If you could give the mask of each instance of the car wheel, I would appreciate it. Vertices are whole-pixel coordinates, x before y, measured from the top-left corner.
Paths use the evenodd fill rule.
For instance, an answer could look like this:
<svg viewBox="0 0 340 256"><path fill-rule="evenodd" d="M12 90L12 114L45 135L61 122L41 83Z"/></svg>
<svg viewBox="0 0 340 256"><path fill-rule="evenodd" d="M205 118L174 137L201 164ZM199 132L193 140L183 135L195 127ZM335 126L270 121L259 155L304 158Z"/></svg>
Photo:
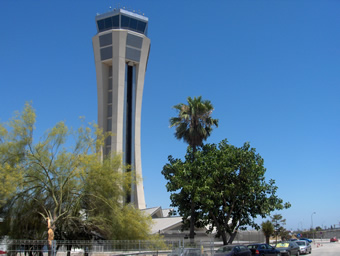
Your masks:
<svg viewBox="0 0 340 256"><path fill-rule="evenodd" d="M297 250L296 256L299 256L300 254L299 250L298 252Z"/></svg>
<svg viewBox="0 0 340 256"><path fill-rule="evenodd" d="M309 254L311 254L312 253L312 249L310 249Z"/></svg>
<svg viewBox="0 0 340 256"><path fill-rule="evenodd" d="M290 256L290 252L287 252L287 256Z"/></svg>

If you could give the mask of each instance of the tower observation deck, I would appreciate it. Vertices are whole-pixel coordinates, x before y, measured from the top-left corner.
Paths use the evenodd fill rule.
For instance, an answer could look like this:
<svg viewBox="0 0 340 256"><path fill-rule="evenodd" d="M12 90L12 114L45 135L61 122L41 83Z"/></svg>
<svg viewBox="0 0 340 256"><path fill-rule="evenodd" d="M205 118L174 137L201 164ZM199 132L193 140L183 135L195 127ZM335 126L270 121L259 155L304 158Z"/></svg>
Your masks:
<svg viewBox="0 0 340 256"><path fill-rule="evenodd" d="M138 14L118 8L106 13L96 16L97 33L92 39L95 61L97 84L98 110L98 125L105 132L112 132L113 136L106 139L103 151L104 156L115 152L122 153L124 164L131 166L131 171L135 172L138 177L142 177L141 154L141 147L140 143L141 131L141 112L144 81L150 47L150 40L147 36L148 24L148 18ZM132 182L131 193L126 196L126 202L134 204L136 208L143 209L146 207L145 203L144 190L142 181L136 182ZM135 178L135 174L130 176Z"/></svg>

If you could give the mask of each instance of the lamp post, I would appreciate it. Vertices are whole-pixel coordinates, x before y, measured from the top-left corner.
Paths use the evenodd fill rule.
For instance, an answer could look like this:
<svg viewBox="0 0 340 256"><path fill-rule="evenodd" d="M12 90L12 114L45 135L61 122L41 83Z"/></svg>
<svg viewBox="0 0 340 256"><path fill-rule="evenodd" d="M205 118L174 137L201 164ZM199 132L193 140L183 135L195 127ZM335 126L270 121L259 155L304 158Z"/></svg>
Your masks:
<svg viewBox="0 0 340 256"><path fill-rule="evenodd" d="M317 213L315 212L314 211L311 215L311 227L313 235L313 242L316 242L314 241L314 237L313 224L313 215Z"/></svg>

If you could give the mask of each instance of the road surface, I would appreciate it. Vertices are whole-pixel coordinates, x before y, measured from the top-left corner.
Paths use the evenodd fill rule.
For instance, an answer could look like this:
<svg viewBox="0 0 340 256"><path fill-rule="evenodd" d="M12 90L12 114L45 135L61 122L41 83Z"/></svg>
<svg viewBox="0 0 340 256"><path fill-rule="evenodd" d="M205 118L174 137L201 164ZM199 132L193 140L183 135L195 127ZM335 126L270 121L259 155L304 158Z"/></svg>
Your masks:
<svg viewBox="0 0 340 256"><path fill-rule="evenodd" d="M308 255L315 256L340 256L340 243L338 242L330 242L329 239L325 239L321 240L317 239L312 243L312 254L310 254Z"/></svg>

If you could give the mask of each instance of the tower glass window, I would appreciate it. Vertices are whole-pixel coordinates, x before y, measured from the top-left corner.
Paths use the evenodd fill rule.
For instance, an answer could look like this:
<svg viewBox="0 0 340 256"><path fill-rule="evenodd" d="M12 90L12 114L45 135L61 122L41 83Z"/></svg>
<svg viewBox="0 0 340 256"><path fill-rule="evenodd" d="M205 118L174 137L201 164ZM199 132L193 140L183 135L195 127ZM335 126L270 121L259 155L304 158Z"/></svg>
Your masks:
<svg viewBox="0 0 340 256"><path fill-rule="evenodd" d="M140 33L147 35L146 34L147 22L137 18L129 16L124 14L119 13L115 15L110 17L104 17L100 19L97 20L97 24L98 32L102 32L107 30L120 28L127 29Z"/></svg>

